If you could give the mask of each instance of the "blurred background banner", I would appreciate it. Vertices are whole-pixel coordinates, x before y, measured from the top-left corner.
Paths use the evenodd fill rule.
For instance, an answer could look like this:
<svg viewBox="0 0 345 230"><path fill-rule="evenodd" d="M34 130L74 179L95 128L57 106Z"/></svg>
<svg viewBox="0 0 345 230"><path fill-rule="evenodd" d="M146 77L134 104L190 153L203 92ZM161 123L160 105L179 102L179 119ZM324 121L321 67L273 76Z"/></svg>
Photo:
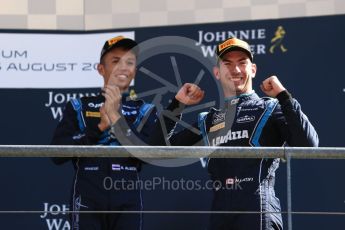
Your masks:
<svg viewBox="0 0 345 230"><path fill-rule="evenodd" d="M1 69L0 88L78 88L101 87L103 83L102 78L98 78L94 76L97 69L97 63L99 62L100 50L106 40L115 36L122 35L134 39L134 32L118 32L90 34L78 33L67 34L29 33L0 33L1 49Z"/></svg>
<svg viewBox="0 0 345 230"><path fill-rule="evenodd" d="M332 16L253 21L123 29L117 30L82 32L62 32L22 30L0 30L0 95L2 99L0 145L45 145L49 143L56 125L61 117L64 105L71 98L98 94L103 79L98 75L96 67L104 41L120 34L134 39L140 44L141 56L133 89L136 94L149 102L159 94L159 107L165 107L181 83L197 81L206 92L206 97L201 103L217 107L222 102L222 96L217 83L214 79L211 72L216 44L232 35L247 41L251 44L258 70L254 83L257 93L263 96L258 86L266 78L272 75L277 75L284 85L301 104L302 108L317 130L320 138L320 146L335 147L344 147L345 113L345 78L343 73L345 46L344 15ZM73 176L73 169L71 163L61 166L55 166L48 158L0 158L1 173L0 210L41 210L42 214L0 214L1 229L70 229L67 215L61 212L69 210L69 199ZM292 201L293 211L345 211L345 185L342 178L345 168L345 162L341 160L292 160ZM167 189L162 181L186 181L203 183L209 179L203 162L196 159L194 163L186 166L173 168L144 165L141 179L161 181L155 188L146 188L143 193L145 210L174 210L181 211L190 210L205 211L209 210L212 197L210 189ZM208 222L208 214L144 214L144 229L204 229ZM294 215L293 220L293 229L324 229L330 226L334 229L343 229L345 218L341 216L310 216ZM277 193L281 200L283 211L286 211L286 181L285 164L282 162L276 183ZM208 109L196 108L190 110L184 117L185 122L194 122L198 113ZM45 210L53 213L44 214Z"/></svg>

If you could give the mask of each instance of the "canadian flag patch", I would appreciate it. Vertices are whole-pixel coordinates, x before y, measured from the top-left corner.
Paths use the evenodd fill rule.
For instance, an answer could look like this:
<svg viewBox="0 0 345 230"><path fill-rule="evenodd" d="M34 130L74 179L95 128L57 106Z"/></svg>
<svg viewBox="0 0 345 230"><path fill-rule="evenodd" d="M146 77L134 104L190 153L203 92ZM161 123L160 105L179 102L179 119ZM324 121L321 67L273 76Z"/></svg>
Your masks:
<svg viewBox="0 0 345 230"><path fill-rule="evenodd" d="M226 179L226 185L230 185L234 184L235 180L236 179L231 178L227 178L229 179Z"/></svg>

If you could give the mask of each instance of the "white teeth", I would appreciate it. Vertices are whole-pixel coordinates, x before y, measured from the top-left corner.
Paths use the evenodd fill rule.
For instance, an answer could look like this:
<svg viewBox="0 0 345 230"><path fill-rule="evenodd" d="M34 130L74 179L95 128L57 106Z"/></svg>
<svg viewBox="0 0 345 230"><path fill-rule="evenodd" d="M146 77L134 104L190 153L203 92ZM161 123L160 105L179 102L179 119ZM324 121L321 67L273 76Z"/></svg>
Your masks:
<svg viewBox="0 0 345 230"><path fill-rule="evenodd" d="M126 79L129 78L125 75L118 75L117 77L121 79Z"/></svg>
<svg viewBox="0 0 345 230"><path fill-rule="evenodd" d="M238 81L242 80L242 78L233 78L232 81Z"/></svg>

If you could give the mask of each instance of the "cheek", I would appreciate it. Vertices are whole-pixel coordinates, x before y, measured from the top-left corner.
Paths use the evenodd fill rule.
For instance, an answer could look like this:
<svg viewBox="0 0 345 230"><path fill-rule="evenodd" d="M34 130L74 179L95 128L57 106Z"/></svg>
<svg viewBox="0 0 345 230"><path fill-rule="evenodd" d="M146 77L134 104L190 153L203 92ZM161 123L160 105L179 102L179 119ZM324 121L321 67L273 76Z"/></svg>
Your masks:
<svg viewBox="0 0 345 230"><path fill-rule="evenodd" d="M136 74L136 68L134 67L135 68L131 68L130 71L131 78L134 78Z"/></svg>
<svg viewBox="0 0 345 230"><path fill-rule="evenodd" d="M230 68L224 67L220 69L219 73L219 77L221 78L225 78L230 75Z"/></svg>
<svg viewBox="0 0 345 230"><path fill-rule="evenodd" d="M110 66L109 67L109 73L115 73L117 70L117 66L116 65L112 65Z"/></svg>
<svg viewBox="0 0 345 230"><path fill-rule="evenodd" d="M244 68L242 71L242 73L246 73L244 74L252 76L253 75L253 71L252 68Z"/></svg>

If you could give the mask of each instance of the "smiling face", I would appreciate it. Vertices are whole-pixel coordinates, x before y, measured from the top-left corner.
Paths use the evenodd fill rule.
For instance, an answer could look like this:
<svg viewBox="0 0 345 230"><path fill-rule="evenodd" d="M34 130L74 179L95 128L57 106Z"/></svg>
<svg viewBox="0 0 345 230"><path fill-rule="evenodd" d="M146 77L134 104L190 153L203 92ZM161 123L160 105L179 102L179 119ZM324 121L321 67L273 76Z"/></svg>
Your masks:
<svg viewBox="0 0 345 230"><path fill-rule="evenodd" d="M135 76L136 72L136 57L134 53L130 51L120 47L114 48L105 54L102 59L98 66L98 70L99 74L103 76L104 80L104 85L109 85L107 84L115 85L119 88L122 93L128 90L130 83Z"/></svg>
<svg viewBox="0 0 345 230"><path fill-rule="evenodd" d="M250 59L246 53L241 51L230 51L222 56L217 67L214 68L214 74L217 80L219 80L222 86L225 97L229 97L245 93L250 93L252 90L252 78L254 78L256 73L256 64L252 63Z"/></svg>

